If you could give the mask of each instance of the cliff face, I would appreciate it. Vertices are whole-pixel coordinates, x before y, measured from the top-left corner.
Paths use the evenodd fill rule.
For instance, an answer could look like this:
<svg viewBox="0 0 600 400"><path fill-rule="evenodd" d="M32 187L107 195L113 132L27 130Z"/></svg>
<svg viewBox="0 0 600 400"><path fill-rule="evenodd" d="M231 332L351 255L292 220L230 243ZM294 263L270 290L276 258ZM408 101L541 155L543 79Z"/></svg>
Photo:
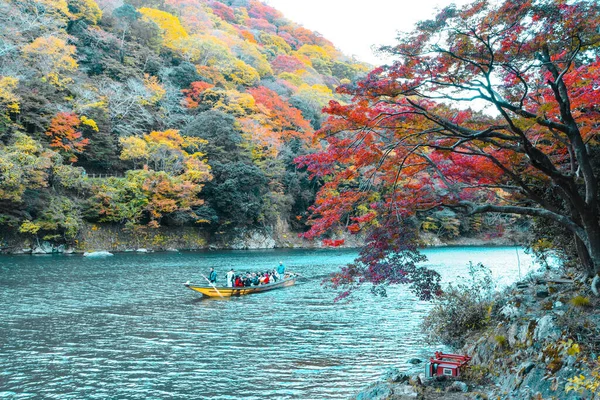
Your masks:
<svg viewBox="0 0 600 400"><path fill-rule="evenodd" d="M280 220L275 226L262 229L242 228L225 233L213 233L193 227L161 227L157 228L137 227L132 230L123 229L123 226L115 224L85 224L78 234L72 245L57 244L50 242L36 239L9 231L0 231L0 252L11 254L22 254L79 253L103 250L113 252L119 252L143 249L150 251L222 249L243 250L283 248L319 248L323 247L322 241L312 241L301 238L298 232L293 232L287 222ZM362 244L362 237L358 236L346 237L342 248L356 248Z"/></svg>
<svg viewBox="0 0 600 400"><path fill-rule="evenodd" d="M462 351L473 356L472 364L481 376L488 377L496 386L489 392L501 399L570 399L593 398L593 393L574 383L574 378L584 375L590 383L591 369L600 366L596 360L600 351L600 315L598 299L588 298L589 290L581 283L568 279L544 277L517 286L503 294L504 302L491 328L470 338Z"/></svg>

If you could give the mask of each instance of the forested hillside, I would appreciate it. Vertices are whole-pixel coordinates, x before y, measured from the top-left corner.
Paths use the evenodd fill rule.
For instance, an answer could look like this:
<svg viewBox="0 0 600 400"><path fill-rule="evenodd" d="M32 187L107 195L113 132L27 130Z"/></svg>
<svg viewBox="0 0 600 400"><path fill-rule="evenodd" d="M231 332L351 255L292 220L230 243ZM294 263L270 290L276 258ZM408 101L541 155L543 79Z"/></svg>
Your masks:
<svg viewBox="0 0 600 400"><path fill-rule="evenodd" d="M118 224L124 228L195 225L199 229L221 232L242 227L262 227L274 224L278 219L287 220L295 230L302 230L317 188L293 162L296 157L316 151L319 144L312 141L312 133L321 126L321 109L332 98L342 99L334 93L336 86L363 78L368 67L344 56L325 38L284 18L279 12L255 0L133 0L126 2L110 0L2 0L0 10L0 229L35 238L60 242L73 242L84 222Z"/></svg>

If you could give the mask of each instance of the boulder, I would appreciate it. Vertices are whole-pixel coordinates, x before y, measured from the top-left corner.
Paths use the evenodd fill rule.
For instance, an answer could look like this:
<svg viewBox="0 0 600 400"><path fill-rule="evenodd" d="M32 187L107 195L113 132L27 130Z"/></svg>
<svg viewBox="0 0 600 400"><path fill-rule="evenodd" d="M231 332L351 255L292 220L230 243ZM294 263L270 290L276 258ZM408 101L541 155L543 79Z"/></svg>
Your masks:
<svg viewBox="0 0 600 400"><path fill-rule="evenodd" d="M389 385L385 384L378 384L373 386L358 394L355 398L355 400L385 400L392 396L393 392Z"/></svg>
<svg viewBox="0 0 600 400"><path fill-rule="evenodd" d="M409 378L408 376L400 372L399 369L395 368L389 368L383 375L381 379L384 381L394 383L402 382L406 382L410 379Z"/></svg>
<svg viewBox="0 0 600 400"><path fill-rule="evenodd" d="M522 312L515 305L511 304L507 304L500 310L500 314L504 316L507 319L513 319L518 317L522 315Z"/></svg>
<svg viewBox="0 0 600 400"><path fill-rule="evenodd" d="M53 245L50 243L45 241L33 248L32 253L33 254L52 254L54 250Z"/></svg>
<svg viewBox="0 0 600 400"><path fill-rule="evenodd" d="M536 291L536 297L541 298L545 298L549 296L549 291L545 289L541 289Z"/></svg>
<svg viewBox="0 0 600 400"><path fill-rule="evenodd" d="M539 341L546 340L557 340L560 336L560 331L554 323L552 316L546 315L537 321L537 325L534 334L534 338Z"/></svg>
<svg viewBox="0 0 600 400"><path fill-rule="evenodd" d="M446 390L449 392L460 392L467 393L469 389L467 384L461 381L454 381Z"/></svg>
<svg viewBox="0 0 600 400"><path fill-rule="evenodd" d="M412 359L408 360L408 363L414 365L421 364L423 361L421 359L415 358L410 358Z"/></svg>

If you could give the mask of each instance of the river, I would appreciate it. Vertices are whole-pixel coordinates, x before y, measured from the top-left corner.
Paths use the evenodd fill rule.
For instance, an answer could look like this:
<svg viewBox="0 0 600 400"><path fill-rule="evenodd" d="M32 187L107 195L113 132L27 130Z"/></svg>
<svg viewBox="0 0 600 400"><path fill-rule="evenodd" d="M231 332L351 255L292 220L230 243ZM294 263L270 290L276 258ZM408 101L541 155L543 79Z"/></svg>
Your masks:
<svg viewBox="0 0 600 400"><path fill-rule="evenodd" d="M427 358L435 347L424 346L418 324L431 305L415 299L404 287L390 288L387 298L374 297L366 290L346 301L333 304L335 293L319 285L326 275L354 258L357 253L346 250L273 250L188 253L125 253L105 258L86 258L79 256L1 256L0 262L0 398L30 399L346 399L376 379L390 366L406 368L409 358ZM226 270L264 270L274 268L281 261L307 278L294 287L228 300L205 299L181 285L186 281L200 282L210 266L215 267L222 282ZM440 272L446 282L466 275L469 261L485 263L501 283L509 283L528 270L533 266L531 256L513 247L451 247L424 250L430 260L425 263Z"/></svg>

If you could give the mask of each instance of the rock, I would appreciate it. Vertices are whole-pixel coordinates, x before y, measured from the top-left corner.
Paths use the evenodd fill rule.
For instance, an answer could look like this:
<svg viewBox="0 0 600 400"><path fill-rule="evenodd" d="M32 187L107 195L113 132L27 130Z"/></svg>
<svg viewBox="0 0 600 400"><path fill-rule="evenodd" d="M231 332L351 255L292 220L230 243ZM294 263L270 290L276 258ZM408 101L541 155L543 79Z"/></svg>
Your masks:
<svg viewBox="0 0 600 400"><path fill-rule="evenodd" d="M232 249L236 249L240 250L245 249L270 249L275 248L276 243L272 236L264 232L258 231L253 231L241 237L237 237L230 246Z"/></svg>
<svg viewBox="0 0 600 400"><path fill-rule="evenodd" d="M529 361L522 363L518 368L518 375L520 376L524 376L528 374L535 366L536 364L530 361Z"/></svg>
<svg viewBox="0 0 600 400"><path fill-rule="evenodd" d="M21 252L24 254L28 254L32 253L32 249L30 248L25 248L21 249Z"/></svg>
<svg viewBox="0 0 600 400"><path fill-rule="evenodd" d="M102 257L113 256L113 254L107 251L95 251L91 252L86 252L82 255L85 257Z"/></svg>
<svg viewBox="0 0 600 400"><path fill-rule="evenodd" d="M378 384L372 387L371 387L360 393L354 398L357 400L385 400L392 396L393 393L389 385L385 384Z"/></svg>
<svg viewBox="0 0 600 400"><path fill-rule="evenodd" d="M419 396L417 391L413 386L409 385L398 385L400 386L395 386L393 390L393 397L394 399L403 400L415 399Z"/></svg>
<svg viewBox="0 0 600 400"><path fill-rule="evenodd" d="M513 323L509 328L507 334L507 339L510 346L510 347L514 347L517 343L518 341L518 337L519 327L518 323Z"/></svg>
<svg viewBox="0 0 600 400"><path fill-rule="evenodd" d="M408 381L409 379L410 378L406 375L400 372L399 369L395 368L390 368L382 375L382 380L385 381L393 383L403 383Z"/></svg>
<svg viewBox="0 0 600 400"><path fill-rule="evenodd" d="M423 381L421 378L420 374L416 374L412 376L411 377L408 382L409 382L410 385L415 386L423 386Z"/></svg>
<svg viewBox="0 0 600 400"><path fill-rule="evenodd" d="M65 252L65 247L64 245L60 245L56 247L55 250L57 253L61 253L61 254Z"/></svg>
<svg viewBox="0 0 600 400"><path fill-rule="evenodd" d="M536 291L536 297L541 298L545 298L549 296L549 291L544 289L541 289Z"/></svg>
<svg viewBox="0 0 600 400"><path fill-rule="evenodd" d="M140 248L136 250L136 252L141 253L147 253L148 251L148 250L144 248Z"/></svg>
<svg viewBox="0 0 600 400"><path fill-rule="evenodd" d="M47 242L42 242L41 244L37 246L32 250L32 254L52 254L54 250L53 246L51 243Z"/></svg>
<svg viewBox="0 0 600 400"><path fill-rule="evenodd" d="M179 252L179 250L175 248L167 248L166 251L169 252Z"/></svg>
<svg viewBox="0 0 600 400"><path fill-rule="evenodd" d="M501 315L508 319L512 319L518 317L522 314L519 309L515 305L511 304L506 304L500 311Z"/></svg>
<svg viewBox="0 0 600 400"><path fill-rule="evenodd" d="M409 360L408 359L408 363L414 365L421 364L423 361L421 359L415 358L413 358Z"/></svg>
<svg viewBox="0 0 600 400"><path fill-rule="evenodd" d="M556 310L556 308L561 308L564 304L560 301L556 301L553 306Z"/></svg>
<svg viewBox="0 0 600 400"><path fill-rule="evenodd" d="M536 328L534 332L534 338L537 340L557 340L560 336L560 330L557 329L553 321L553 316L547 315L538 320Z"/></svg>
<svg viewBox="0 0 600 400"><path fill-rule="evenodd" d="M75 252L74 248L70 247L68 247L64 250L64 254L73 254Z"/></svg>
<svg viewBox="0 0 600 400"><path fill-rule="evenodd" d="M468 392L468 385L465 383L461 381L454 381L446 390L446 391L451 392L461 392L465 393Z"/></svg>

